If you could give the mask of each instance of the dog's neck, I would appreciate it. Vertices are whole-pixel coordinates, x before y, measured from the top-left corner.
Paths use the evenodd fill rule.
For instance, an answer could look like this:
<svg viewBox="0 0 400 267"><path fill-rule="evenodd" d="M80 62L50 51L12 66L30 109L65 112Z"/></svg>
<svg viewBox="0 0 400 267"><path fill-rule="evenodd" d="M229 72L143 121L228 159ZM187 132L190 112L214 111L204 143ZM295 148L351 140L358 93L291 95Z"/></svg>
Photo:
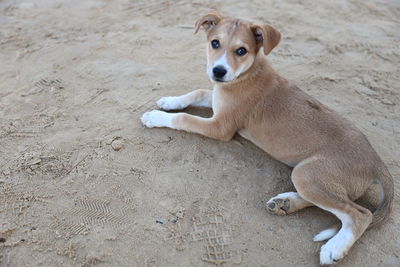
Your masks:
<svg viewBox="0 0 400 267"><path fill-rule="evenodd" d="M282 77L274 70L264 54L261 50L256 56L253 64L245 73L241 74L238 78L231 82L225 84L223 83L218 83L217 85L220 89L232 92L236 90L242 90L245 86L247 90L252 90L253 88L248 88L248 84L254 84L262 85L262 88L254 88L255 89L272 92L282 84L288 81ZM255 84L253 81L257 81Z"/></svg>

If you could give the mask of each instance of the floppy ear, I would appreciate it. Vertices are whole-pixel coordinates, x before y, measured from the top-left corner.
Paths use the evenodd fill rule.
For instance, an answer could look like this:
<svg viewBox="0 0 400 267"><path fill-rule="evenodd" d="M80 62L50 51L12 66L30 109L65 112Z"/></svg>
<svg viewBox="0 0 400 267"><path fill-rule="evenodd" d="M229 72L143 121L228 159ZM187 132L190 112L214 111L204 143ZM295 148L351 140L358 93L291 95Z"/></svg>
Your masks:
<svg viewBox="0 0 400 267"><path fill-rule="evenodd" d="M206 32L207 31L209 30L216 25L221 21L222 17L218 12L214 11L213 11L201 17L196 21L195 28L195 34L197 33L201 25L202 26L203 26Z"/></svg>
<svg viewBox="0 0 400 267"><path fill-rule="evenodd" d="M265 55L268 55L275 46L277 46L280 41L281 37L281 36L280 32L279 32L272 27L268 25L253 25L251 28L255 36L256 42L259 48L263 46Z"/></svg>

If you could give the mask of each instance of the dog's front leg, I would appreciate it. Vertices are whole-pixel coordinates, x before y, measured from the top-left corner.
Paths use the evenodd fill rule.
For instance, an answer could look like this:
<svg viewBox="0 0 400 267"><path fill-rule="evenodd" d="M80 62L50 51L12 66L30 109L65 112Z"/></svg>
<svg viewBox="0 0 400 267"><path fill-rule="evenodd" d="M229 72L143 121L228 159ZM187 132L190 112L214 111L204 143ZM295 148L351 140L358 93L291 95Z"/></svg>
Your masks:
<svg viewBox="0 0 400 267"><path fill-rule="evenodd" d="M212 138L224 141L229 141L234 135L237 129L234 126L234 124L230 124L228 120L221 120L220 117L204 118L199 117L184 113L169 113L162 111L156 110L144 113L141 119L142 123L146 126L151 128L154 127L166 127L179 130L182 130L199 134Z"/></svg>
<svg viewBox="0 0 400 267"><path fill-rule="evenodd" d="M179 96L171 96L163 97L157 101L157 105L162 109L167 110L180 110L185 108L189 106L202 107L207 107L212 108L212 90L199 89L191 92L187 94Z"/></svg>

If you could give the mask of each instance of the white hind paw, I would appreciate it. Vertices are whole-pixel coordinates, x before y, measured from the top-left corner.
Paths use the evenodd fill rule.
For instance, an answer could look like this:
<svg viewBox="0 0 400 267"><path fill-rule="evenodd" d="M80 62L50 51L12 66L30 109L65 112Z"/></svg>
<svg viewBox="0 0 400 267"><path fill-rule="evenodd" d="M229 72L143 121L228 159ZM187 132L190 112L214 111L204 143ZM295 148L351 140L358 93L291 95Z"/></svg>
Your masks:
<svg viewBox="0 0 400 267"><path fill-rule="evenodd" d="M332 238L331 240L321 247L320 258L320 264L323 265L328 265L333 264L341 260L347 253L348 249L340 244L340 242L332 242Z"/></svg>

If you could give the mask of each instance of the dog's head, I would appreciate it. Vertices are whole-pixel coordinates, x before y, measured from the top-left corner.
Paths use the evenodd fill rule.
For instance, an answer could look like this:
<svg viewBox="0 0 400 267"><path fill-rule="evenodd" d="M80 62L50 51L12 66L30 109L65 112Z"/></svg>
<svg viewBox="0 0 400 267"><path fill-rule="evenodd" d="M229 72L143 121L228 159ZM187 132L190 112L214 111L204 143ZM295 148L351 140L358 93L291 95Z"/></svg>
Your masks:
<svg viewBox="0 0 400 267"><path fill-rule="evenodd" d="M201 26L205 29L208 41L207 54L207 72L211 80L218 82L231 82L250 69L253 64L258 53L262 46L265 55L268 55L273 48L280 42L281 34L276 30L268 25L255 24L242 20L224 17L216 12L211 12L199 18L195 25L195 32L196 34Z"/></svg>

